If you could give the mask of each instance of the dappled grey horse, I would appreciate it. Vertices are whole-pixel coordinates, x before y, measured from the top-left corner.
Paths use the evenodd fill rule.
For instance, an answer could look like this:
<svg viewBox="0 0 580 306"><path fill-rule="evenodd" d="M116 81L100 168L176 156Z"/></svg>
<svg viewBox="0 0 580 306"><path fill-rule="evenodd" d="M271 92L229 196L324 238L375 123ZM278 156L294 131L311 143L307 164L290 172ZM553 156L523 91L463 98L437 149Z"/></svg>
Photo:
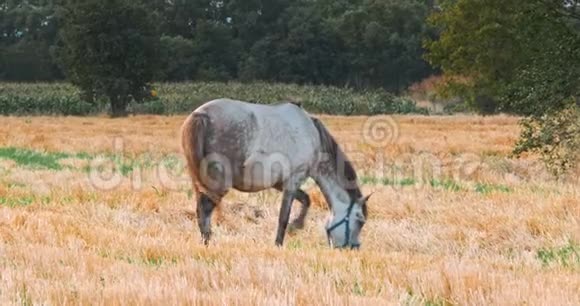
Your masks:
<svg viewBox="0 0 580 306"><path fill-rule="evenodd" d="M302 228L310 203L309 196L300 188L307 178L312 178L320 188L333 214L326 227L330 246L356 248L360 247L359 235L367 217L367 197L363 197L357 183L357 178L354 168L330 133L318 119L310 116L298 105L293 103L282 103L275 105L262 105L227 99L218 99L206 103L195 110L185 121L182 127L182 146L193 185L197 195L197 218L204 245L209 243L211 232L211 216L214 209L231 188L244 192L259 192L273 187L283 193L275 244L281 247L287 230L293 199L302 203L300 213L291 225Z"/></svg>

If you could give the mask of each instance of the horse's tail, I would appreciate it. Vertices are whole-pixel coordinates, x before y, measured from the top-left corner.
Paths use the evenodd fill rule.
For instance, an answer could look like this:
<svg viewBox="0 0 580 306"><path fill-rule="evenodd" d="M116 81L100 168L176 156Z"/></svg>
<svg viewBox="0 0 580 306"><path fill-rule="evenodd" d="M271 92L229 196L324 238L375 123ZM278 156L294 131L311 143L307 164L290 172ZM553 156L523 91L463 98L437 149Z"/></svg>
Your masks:
<svg viewBox="0 0 580 306"><path fill-rule="evenodd" d="M182 146L183 152L186 158L188 170L194 186L194 188L200 189L200 182L199 172L200 164L205 155L205 149L204 147L207 136L210 119L208 115L203 113L196 113L194 112L186 119L181 128L182 134Z"/></svg>

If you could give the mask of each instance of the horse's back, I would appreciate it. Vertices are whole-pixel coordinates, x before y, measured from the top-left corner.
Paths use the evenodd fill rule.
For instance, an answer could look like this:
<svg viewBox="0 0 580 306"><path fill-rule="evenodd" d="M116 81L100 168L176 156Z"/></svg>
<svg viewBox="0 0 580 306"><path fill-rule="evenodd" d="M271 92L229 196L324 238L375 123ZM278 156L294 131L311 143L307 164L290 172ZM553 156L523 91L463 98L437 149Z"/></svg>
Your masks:
<svg viewBox="0 0 580 306"><path fill-rule="evenodd" d="M308 115L299 105L290 102L271 105L256 104L247 102L229 99L217 99L208 102L196 109L193 113L203 113L209 116L214 124L220 126L226 125L226 123L247 125L254 124L257 126L247 126L247 128L253 127L258 129L271 128L279 130L284 127L294 130L303 130L309 134L314 132L314 127Z"/></svg>
<svg viewBox="0 0 580 306"><path fill-rule="evenodd" d="M206 114L212 122L212 132L216 141L222 144L230 139L244 140L245 149L269 153L291 153L295 151L299 156L301 151L310 151L309 148L318 145L318 136L317 131L308 114L300 107L292 103L283 103L275 105L263 105L228 99L217 99L206 103L194 111ZM239 146L244 145L239 140Z"/></svg>
<svg viewBox="0 0 580 306"><path fill-rule="evenodd" d="M205 103L196 109L193 113L204 113L214 117L227 118L231 120L246 120L251 116L261 116L280 117L277 119L286 120L297 120L296 116L301 117L305 117L306 114L299 104L290 102L273 105L269 105L259 104L236 100L230 99L222 98L220 99L216 99ZM278 115L283 114L286 116L281 117Z"/></svg>
<svg viewBox="0 0 580 306"><path fill-rule="evenodd" d="M206 140L206 152L211 153L217 153L226 158L232 167L233 181L233 187L245 191L255 191L271 187L284 181L296 171L306 171L315 161L316 151L319 144L319 137L317 131L308 114L300 107L292 103L283 103L276 105L263 105L227 99L218 99L206 103L194 111L194 113L203 113L210 118L211 126L210 138ZM248 169L258 169L258 173L248 175ZM281 169L275 169L275 164L282 165ZM268 177L263 177L264 171L268 172Z"/></svg>

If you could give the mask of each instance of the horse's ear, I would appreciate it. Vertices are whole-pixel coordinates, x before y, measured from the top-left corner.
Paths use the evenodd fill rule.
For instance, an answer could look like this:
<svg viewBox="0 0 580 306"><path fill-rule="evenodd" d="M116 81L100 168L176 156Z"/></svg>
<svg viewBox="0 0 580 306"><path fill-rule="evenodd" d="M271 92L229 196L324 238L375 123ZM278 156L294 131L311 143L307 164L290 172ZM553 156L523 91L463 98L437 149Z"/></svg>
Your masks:
<svg viewBox="0 0 580 306"><path fill-rule="evenodd" d="M302 108L302 103L298 101L291 100L290 103L295 105L301 108Z"/></svg>
<svg viewBox="0 0 580 306"><path fill-rule="evenodd" d="M356 202L360 205L363 205L367 203L370 198L374 193L372 193L364 197L362 197Z"/></svg>

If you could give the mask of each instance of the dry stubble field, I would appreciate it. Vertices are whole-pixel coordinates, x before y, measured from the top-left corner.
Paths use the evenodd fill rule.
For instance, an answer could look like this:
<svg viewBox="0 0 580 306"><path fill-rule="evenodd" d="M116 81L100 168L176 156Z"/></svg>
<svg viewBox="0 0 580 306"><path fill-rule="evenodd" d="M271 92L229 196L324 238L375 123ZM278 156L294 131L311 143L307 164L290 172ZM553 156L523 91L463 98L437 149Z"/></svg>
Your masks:
<svg viewBox="0 0 580 306"><path fill-rule="evenodd" d="M180 305L185 304L218 305L491 305L580 305L580 189L577 178L555 182L533 155L516 161L508 156L518 134L517 119L508 117L397 117L384 141L367 141L381 134L362 136L365 117L321 117L356 164L364 193L376 192L370 201L370 218L362 233L363 248L358 252L328 250L323 225L328 212L317 188L306 186L314 202L305 230L290 234L283 248L273 247L280 195L273 191L253 194L231 193L226 198L214 223L213 245L203 248L194 219L192 196L179 153L179 127L185 117L140 116L126 119L33 117L29 118L0 118L0 304Z"/></svg>

